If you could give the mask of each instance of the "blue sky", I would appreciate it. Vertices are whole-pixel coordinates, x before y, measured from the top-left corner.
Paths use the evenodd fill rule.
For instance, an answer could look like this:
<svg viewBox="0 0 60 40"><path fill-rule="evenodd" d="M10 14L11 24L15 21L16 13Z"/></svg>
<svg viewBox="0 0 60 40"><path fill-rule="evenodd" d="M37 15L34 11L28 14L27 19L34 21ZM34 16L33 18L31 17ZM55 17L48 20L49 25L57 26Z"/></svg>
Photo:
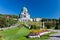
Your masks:
<svg viewBox="0 0 60 40"><path fill-rule="evenodd" d="M59 18L60 16L60 0L0 0L0 14L10 14L19 15L21 11L22 7L26 6L28 9L28 11L31 16L32 17L36 17L49 18Z"/></svg>

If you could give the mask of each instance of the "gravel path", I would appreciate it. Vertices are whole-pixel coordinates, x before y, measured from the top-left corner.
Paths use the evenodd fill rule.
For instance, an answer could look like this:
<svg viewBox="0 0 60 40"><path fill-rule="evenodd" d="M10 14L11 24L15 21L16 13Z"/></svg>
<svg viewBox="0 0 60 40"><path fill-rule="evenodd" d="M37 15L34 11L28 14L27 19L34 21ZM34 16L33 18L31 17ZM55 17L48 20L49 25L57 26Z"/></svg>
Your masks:
<svg viewBox="0 0 60 40"><path fill-rule="evenodd" d="M50 39L48 40L60 40L60 30L53 30L54 32L58 32L56 34L52 34L50 35Z"/></svg>

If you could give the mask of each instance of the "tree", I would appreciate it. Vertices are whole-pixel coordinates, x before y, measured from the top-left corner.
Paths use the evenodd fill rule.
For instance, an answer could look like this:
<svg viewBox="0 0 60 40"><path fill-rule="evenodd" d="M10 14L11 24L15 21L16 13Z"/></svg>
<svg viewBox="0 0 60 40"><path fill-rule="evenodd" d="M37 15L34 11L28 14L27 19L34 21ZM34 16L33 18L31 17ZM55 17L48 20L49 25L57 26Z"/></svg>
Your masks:
<svg viewBox="0 0 60 40"><path fill-rule="evenodd" d="M6 19L5 18L1 18L0 16L0 26L1 28L6 26Z"/></svg>
<svg viewBox="0 0 60 40"><path fill-rule="evenodd" d="M48 20L44 18L40 21L43 22L47 21Z"/></svg>
<svg viewBox="0 0 60 40"><path fill-rule="evenodd" d="M7 27L8 27L16 23L18 21L16 20L15 20L12 18L0 17L0 28Z"/></svg>
<svg viewBox="0 0 60 40"><path fill-rule="evenodd" d="M40 29L41 26L42 28L42 22L28 22L28 23L31 27L31 29Z"/></svg>
<svg viewBox="0 0 60 40"><path fill-rule="evenodd" d="M59 19L59 25L60 23L60 17Z"/></svg>

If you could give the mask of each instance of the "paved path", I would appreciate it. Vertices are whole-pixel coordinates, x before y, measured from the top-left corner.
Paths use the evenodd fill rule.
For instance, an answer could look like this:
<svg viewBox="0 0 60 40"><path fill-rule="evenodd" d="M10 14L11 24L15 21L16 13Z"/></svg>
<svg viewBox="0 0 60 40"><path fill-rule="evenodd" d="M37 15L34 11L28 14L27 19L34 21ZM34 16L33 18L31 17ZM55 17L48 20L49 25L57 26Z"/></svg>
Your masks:
<svg viewBox="0 0 60 40"><path fill-rule="evenodd" d="M53 30L54 32L58 32L56 34L52 34L50 35L50 39L48 40L60 40L60 30Z"/></svg>
<svg viewBox="0 0 60 40"><path fill-rule="evenodd" d="M9 27L1 28L0 29L0 30L4 30L16 27L20 25L21 24L16 24L14 25Z"/></svg>

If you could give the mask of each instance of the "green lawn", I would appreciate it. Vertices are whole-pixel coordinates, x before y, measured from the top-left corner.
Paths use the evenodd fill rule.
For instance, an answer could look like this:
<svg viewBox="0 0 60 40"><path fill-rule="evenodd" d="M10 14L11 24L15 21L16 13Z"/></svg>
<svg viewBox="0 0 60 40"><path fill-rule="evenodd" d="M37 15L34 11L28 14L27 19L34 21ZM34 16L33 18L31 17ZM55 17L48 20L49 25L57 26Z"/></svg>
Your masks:
<svg viewBox="0 0 60 40"><path fill-rule="evenodd" d="M3 39L6 40L22 40L26 39L25 36L28 35L29 31L27 28L23 27L20 28L16 27L17 28L7 29L9 30L0 31L0 37L1 35Z"/></svg>
<svg viewBox="0 0 60 40"><path fill-rule="evenodd" d="M2 31L0 31L0 36L2 36L0 39L1 40L48 40L48 35L45 35L40 38L26 38L25 35L26 37L29 33L29 29L25 27L23 27L23 26L19 28L17 27L10 29Z"/></svg>

